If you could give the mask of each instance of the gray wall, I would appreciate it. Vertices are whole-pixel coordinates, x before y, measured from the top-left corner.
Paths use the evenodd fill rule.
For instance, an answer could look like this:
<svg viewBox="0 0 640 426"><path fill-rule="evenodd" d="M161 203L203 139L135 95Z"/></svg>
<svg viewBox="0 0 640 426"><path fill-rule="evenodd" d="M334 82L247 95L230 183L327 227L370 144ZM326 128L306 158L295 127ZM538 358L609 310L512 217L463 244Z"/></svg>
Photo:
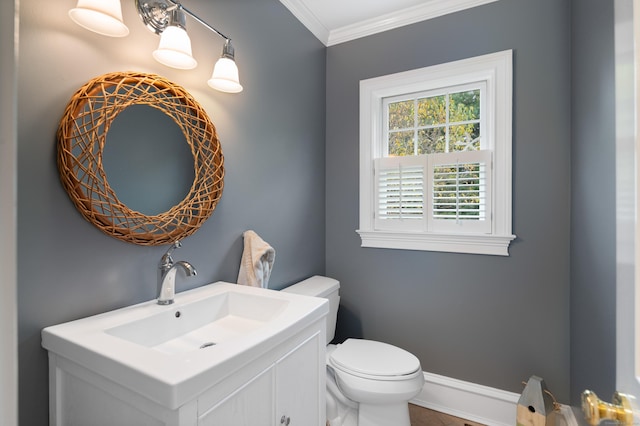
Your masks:
<svg viewBox="0 0 640 426"><path fill-rule="evenodd" d="M614 15L614 3L595 0L574 1L572 20L572 129L571 164L572 168L571 263L571 401L577 405L581 391L591 389L606 400L616 389L616 224L612 209L616 204L615 142Z"/></svg>
<svg viewBox="0 0 640 426"><path fill-rule="evenodd" d="M564 403L569 401L570 181L571 2L567 0L504 0L329 48L327 58L327 223L326 246L327 274L341 280L343 301L339 319L339 337L358 336L386 341L408 349L419 357L424 371L520 393L522 381L534 374L542 376L555 396ZM498 51L514 49L513 182L513 231L518 237L510 248L510 257L504 257L363 248L355 231L358 227L358 82L364 79Z"/></svg>
<svg viewBox="0 0 640 426"><path fill-rule="evenodd" d="M148 32L137 17L132 1L123 1L124 16L132 33L125 39L110 39L86 31L71 22L66 14L76 1L48 2L25 0L21 2L18 125L19 137L18 160L19 199L18 254L20 397L20 423L26 426L47 425L47 358L40 346L40 331L43 327L105 311L156 297L156 266L165 247L145 247L132 245L104 235L81 217L62 188L55 163L56 129L65 107L73 93L89 79L107 72L133 70L160 74L188 89L208 112L219 133L225 158L226 174L224 194L213 215L196 234L186 239L175 257L191 261L197 268L199 276L178 282L179 291L219 280L236 281L242 248L241 232L252 228L276 249L276 261L270 283L275 289L311 275L324 273L324 232L325 48L276 0L190 0L189 7L233 39L245 92L235 96L210 90L205 83L222 48L222 41L191 19L187 22L199 68L192 71L176 71L156 63L150 56L160 39Z"/></svg>

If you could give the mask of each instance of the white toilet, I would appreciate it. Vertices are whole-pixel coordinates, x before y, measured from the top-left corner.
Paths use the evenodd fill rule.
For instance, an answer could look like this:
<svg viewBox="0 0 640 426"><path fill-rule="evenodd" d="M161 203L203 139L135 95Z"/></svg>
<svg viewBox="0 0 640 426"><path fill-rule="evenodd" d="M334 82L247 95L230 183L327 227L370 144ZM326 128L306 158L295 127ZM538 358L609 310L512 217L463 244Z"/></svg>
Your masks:
<svg viewBox="0 0 640 426"><path fill-rule="evenodd" d="M330 310L327 318L327 421L332 426L410 426L408 402L421 391L424 383L424 376L418 359L412 354L402 349L382 342L360 339L348 339L341 344L335 345L328 344L334 338L339 300L339 281L327 277L315 276L281 290L283 291L329 299Z"/></svg>

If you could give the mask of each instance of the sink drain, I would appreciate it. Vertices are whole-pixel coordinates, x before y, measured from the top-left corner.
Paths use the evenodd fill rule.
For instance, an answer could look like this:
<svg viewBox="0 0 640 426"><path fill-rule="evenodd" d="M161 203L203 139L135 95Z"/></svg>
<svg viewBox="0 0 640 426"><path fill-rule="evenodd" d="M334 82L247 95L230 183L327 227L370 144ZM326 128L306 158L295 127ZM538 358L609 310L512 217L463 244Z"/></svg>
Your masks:
<svg viewBox="0 0 640 426"><path fill-rule="evenodd" d="M200 349L202 349L213 346L217 343L211 342L207 342L203 344L200 347Z"/></svg>

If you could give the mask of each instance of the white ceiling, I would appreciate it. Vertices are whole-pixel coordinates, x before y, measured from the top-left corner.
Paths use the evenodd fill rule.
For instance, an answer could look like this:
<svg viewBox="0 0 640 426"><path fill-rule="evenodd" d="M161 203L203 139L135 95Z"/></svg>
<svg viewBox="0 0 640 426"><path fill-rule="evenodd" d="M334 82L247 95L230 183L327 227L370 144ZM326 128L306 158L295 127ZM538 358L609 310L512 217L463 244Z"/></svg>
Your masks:
<svg viewBox="0 0 640 426"><path fill-rule="evenodd" d="M336 44L417 22L498 0L280 0L317 38L327 46Z"/></svg>

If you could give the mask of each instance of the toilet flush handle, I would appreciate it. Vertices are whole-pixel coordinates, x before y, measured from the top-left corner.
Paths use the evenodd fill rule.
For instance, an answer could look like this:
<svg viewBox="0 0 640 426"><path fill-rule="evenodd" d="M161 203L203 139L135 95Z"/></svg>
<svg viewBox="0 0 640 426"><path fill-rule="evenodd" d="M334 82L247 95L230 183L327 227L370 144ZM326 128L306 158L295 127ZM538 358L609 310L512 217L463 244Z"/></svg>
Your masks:
<svg viewBox="0 0 640 426"><path fill-rule="evenodd" d="M281 418L280 424L287 426L290 424L290 417L283 415Z"/></svg>

